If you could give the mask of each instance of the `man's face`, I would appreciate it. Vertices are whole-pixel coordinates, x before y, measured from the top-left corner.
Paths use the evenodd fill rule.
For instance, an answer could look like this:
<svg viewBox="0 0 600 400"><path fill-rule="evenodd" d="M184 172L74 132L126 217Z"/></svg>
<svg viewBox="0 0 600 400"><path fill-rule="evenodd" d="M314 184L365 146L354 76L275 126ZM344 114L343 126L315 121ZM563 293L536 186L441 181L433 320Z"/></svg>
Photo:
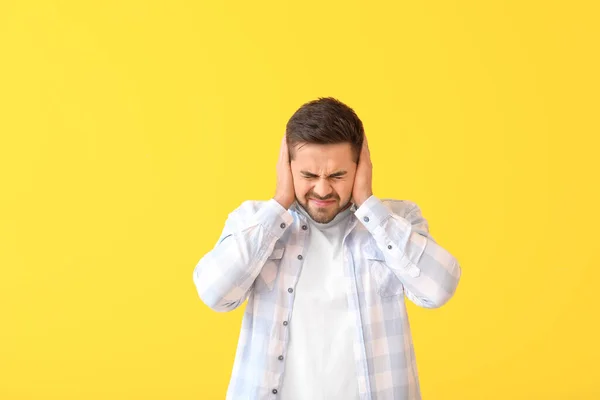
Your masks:
<svg viewBox="0 0 600 400"><path fill-rule="evenodd" d="M330 222L341 211L350 206L353 186L357 165L353 160L351 147L350 143L328 144L315 144L301 143L291 150L294 155L291 165L296 200L316 222L323 223Z"/></svg>

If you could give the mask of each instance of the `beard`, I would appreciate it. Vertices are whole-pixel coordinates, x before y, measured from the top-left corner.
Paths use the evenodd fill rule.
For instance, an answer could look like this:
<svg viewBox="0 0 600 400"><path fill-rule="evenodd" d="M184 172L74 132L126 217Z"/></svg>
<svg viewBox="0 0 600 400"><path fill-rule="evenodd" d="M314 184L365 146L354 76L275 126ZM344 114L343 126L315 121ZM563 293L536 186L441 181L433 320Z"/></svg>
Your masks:
<svg viewBox="0 0 600 400"><path fill-rule="evenodd" d="M296 197L297 201L314 221L322 224L331 222L339 213L347 208L351 205L350 199L342 204L341 203L339 197L335 196L330 196L326 198L320 198L313 195L307 195L302 201ZM326 201L331 201L331 203L326 205L320 206L309 200L314 199Z"/></svg>

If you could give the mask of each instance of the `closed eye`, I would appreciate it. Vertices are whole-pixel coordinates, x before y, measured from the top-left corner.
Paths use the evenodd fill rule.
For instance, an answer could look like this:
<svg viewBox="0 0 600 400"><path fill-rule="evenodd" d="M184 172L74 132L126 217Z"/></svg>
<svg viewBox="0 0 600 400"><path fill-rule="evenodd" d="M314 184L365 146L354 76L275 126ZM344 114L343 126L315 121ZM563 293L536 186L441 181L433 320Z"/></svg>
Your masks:
<svg viewBox="0 0 600 400"><path fill-rule="evenodd" d="M330 179L339 180L340 180L346 177L346 173L345 171L341 171L333 174L329 176Z"/></svg>
<svg viewBox="0 0 600 400"><path fill-rule="evenodd" d="M340 171L332 174L328 176L329 179L333 179L337 180L341 179L346 176L347 172L345 171ZM320 176L305 171L301 171L302 176L307 179L312 179L317 178Z"/></svg>

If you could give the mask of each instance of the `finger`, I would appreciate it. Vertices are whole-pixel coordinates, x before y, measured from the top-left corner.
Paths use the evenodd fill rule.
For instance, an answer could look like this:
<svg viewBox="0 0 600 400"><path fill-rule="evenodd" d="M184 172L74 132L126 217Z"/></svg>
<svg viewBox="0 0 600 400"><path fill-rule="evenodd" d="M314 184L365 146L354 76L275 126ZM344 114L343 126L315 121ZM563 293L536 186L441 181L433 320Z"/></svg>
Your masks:
<svg viewBox="0 0 600 400"><path fill-rule="evenodd" d="M287 151L286 140L285 134L281 141L280 148L279 161L283 162L285 159Z"/></svg>
<svg viewBox="0 0 600 400"><path fill-rule="evenodd" d="M283 158L284 162L289 163L289 151L286 138L284 135L282 147L283 154Z"/></svg>
<svg viewBox="0 0 600 400"><path fill-rule="evenodd" d="M368 141L366 135L364 135L363 145L362 150L364 154L368 157L370 157L370 153L368 145Z"/></svg>
<svg viewBox="0 0 600 400"><path fill-rule="evenodd" d="M366 156L365 149L365 141L363 138L363 142L359 155L358 164L360 165L363 161L367 155Z"/></svg>

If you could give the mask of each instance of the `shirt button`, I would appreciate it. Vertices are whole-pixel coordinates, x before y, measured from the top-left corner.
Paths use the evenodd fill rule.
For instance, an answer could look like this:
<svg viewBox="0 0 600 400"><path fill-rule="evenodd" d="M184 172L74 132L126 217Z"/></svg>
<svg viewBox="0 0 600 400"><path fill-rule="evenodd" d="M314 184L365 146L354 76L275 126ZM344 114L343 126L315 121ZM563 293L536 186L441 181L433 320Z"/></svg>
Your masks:
<svg viewBox="0 0 600 400"><path fill-rule="evenodd" d="M283 325L286 326L288 325L288 321L283 321Z"/></svg>
<svg viewBox="0 0 600 400"><path fill-rule="evenodd" d="M369 217L366 216L362 219L366 222L369 222Z"/></svg>
<svg viewBox="0 0 600 400"><path fill-rule="evenodd" d="M393 247L390 245L388 245L387 248L390 249Z"/></svg>
<svg viewBox="0 0 600 400"><path fill-rule="evenodd" d="M293 288L288 288L288 292L291 293L293 292Z"/></svg>
<svg viewBox="0 0 600 400"><path fill-rule="evenodd" d="M282 229L285 228L286 224L285 223L281 223L280 226Z"/></svg>
<svg viewBox="0 0 600 400"><path fill-rule="evenodd" d="M413 267L408 270L410 276L415 278L419 276L420 274L420 270L417 268Z"/></svg>
<svg viewBox="0 0 600 400"><path fill-rule="evenodd" d="M298 260L302 260L303 259L302 255L299 255L297 256Z"/></svg>
<svg viewBox="0 0 600 400"><path fill-rule="evenodd" d="M277 394L278 390L277 392L277 389L273 389L272 392L273 394Z"/></svg>
<svg viewBox="0 0 600 400"><path fill-rule="evenodd" d="M277 358L281 361L281 359L282 361L284 357L281 355Z"/></svg>
<svg viewBox="0 0 600 400"><path fill-rule="evenodd" d="M302 229L305 230L307 230L307 225L302 225Z"/></svg>

